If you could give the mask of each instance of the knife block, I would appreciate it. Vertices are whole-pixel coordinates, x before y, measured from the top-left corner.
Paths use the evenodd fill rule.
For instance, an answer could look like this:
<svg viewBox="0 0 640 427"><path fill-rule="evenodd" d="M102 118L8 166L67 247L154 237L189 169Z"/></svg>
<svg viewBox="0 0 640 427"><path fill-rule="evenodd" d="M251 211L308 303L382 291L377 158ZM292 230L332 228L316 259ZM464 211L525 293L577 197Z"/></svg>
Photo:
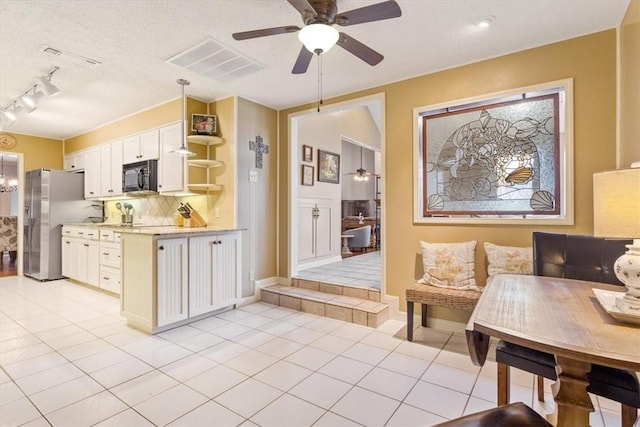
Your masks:
<svg viewBox="0 0 640 427"><path fill-rule="evenodd" d="M184 218L183 223L183 227L191 228L196 227L206 227L207 224L205 220L201 217L197 211L193 210L190 214L190 218Z"/></svg>

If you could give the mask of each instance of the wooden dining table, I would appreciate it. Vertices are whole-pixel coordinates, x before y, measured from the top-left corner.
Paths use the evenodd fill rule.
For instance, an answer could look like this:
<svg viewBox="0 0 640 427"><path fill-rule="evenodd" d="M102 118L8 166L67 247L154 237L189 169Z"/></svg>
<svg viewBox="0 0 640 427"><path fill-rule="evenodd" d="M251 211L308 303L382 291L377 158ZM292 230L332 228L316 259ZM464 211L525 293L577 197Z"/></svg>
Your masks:
<svg viewBox="0 0 640 427"><path fill-rule="evenodd" d="M618 292L625 291L623 287L594 282L538 276L512 275L498 275L485 288L466 327L467 342L473 363L479 366L484 364L488 352L490 336L537 350L554 354L556 363L557 382L552 386L556 409L550 420L560 426L589 426L589 413L594 409L587 391L588 381L587 376L592 363L640 372L640 326L616 321L600 304L591 289L595 288Z"/></svg>

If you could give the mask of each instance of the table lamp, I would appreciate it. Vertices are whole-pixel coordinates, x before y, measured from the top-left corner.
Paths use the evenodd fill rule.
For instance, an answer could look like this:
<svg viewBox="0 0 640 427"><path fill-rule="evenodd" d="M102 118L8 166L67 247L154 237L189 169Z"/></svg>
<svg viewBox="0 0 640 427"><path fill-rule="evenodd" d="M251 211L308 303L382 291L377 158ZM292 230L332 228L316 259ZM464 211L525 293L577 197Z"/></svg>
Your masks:
<svg viewBox="0 0 640 427"><path fill-rule="evenodd" d="M628 251L617 259L614 265L616 277L626 286L627 291L623 297L616 299L616 306L621 312L640 315L640 168L632 168L597 173L593 175L594 193L594 235L602 237L627 238L633 238L633 245L627 245Z"/></svg>

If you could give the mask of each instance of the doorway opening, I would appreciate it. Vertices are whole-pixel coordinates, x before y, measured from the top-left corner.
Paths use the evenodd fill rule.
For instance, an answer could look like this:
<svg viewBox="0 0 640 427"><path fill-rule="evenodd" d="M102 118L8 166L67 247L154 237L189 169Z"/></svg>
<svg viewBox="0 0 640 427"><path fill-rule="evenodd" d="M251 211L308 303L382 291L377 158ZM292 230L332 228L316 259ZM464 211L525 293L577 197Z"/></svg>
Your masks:
<svg viewBox="0 0 640 427"><path fill-rule="evenodd" d="M22 153L0 152L0 277L14 276L22 274L22 220L23 180L23 173Z"/></svg>
<svg viewBox="0 0 640 427"><path fill-rule="evenodd" d="M314 186L303 186L300 179L290 179L288 278L304 277L324 270L335 273L333 282L340 281L346 286L373 288L384 295L384 208L384 121L384 93L358 99L325 107L321 113L311 110L294 114L289 117L290 152L289 174L293 177L300 176L301 162L304 166L303 151L311 149L313 157L311 166L315 168ZM359 216L372 224L371 243L365 249L357 248L366 256L359 260L375 267L368 275L369 282L359 285L352 280L357 273L362 274L362 266L355 262L360 256L342 258L343 230L354 215L356 223L360 222ZM339 183L329 183L317 180L322 165L318 160L320 150L336 154L340 157ZM371 195L364 195L364 186L356 187L361 183L353 179L354 173L362 166L372 174L367 181L372 187ZM307 212L311 215L328 215L330 219L324 220L325 231L315 229L310 231L305 228ZM349 215L361 200L369 200L368 210ZM376 138L369 138L363 130L367 125ZM305 247L310 243L321 243L322 252L316 247ZM363 152L363 164L359 163L361 147Z"/></svg>

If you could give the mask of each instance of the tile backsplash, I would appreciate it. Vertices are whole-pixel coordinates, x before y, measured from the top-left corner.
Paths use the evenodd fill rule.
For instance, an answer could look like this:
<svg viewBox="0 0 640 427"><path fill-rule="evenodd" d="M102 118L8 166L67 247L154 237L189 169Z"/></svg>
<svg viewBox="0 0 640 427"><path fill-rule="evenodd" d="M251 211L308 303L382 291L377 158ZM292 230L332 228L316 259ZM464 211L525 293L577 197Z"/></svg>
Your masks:
<svg viewBox="0 0 640 427"><path fill-rule="evenodd" d="M107 223L115 223L120 224L122 214L116 207L116 203L120 202L123 206L125 202L134 206L132 211L134 224L155 225L174 225L175 216L180 203L189 203L206 221L208 212L207 200L207 196L194 196L177 197L159 196L128 198L120 200L110 200L104 202L104 209Z"/></svg>

